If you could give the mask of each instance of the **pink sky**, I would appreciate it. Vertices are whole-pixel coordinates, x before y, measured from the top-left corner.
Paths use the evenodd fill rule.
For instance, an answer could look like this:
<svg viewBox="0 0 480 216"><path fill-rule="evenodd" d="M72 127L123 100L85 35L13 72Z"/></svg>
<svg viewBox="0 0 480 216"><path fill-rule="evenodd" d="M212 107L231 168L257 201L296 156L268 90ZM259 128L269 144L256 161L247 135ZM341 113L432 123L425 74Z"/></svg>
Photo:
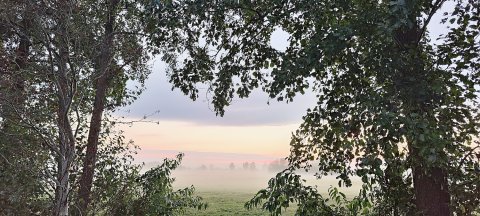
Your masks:
<svg viewBox="0 0 480 216"><path fill-rule="evenodd" d="M159 121L159 124L151 123L137 123L130 127L125 125L120 128L125 131L126 138L135 141L141 148L136 158L137 162L143 162L160 161L164 158L173 156L177 152L182 152L186 153L185 159L194 158L199 158L195 156L189 156L190 152L227 153L233 153L245 156L245 158L234 157L235 155L225 153L223 157L218 154L211 154L211 157L217 157L219 158L209 158L209 164L224 165L227 161L238 162L249 160L264 163L262 160L271 160L288 156L290 147L289 144L291 134L298 126L298 124L291 124L271 126L266 125L236 126L208 125L202 125L188 122L168 121ZM260 157L253 157L256 155Z"/></svg>

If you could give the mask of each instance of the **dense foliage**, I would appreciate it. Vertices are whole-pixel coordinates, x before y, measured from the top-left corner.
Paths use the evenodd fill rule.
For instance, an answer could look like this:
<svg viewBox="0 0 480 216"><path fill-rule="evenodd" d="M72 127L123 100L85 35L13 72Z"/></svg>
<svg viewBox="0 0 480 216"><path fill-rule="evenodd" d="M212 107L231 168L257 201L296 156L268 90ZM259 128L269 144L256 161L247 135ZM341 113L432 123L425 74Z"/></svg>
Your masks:
<svg viewBox="0 0 480 216"><path fill-rule="evenodd" d="M0 197L1 213L8 215L80 215L103 214L117 203L112 200L117 198L122 191L132 191L131 195L123 197L128 205L138 199L151 202L161 196L165 196L174 203L159 203L156 210L146 209L143 215L155 214L158 209L170 214L186 207L203 205L198 197L193 196L193 187L176 192L171 189L170 170L175 168L179 162L166 161L155 173L164 173L151 177L167 183L151 182L159 191L152 191L140 184L142 177L139 166L132 165L134 145L125 141L123 136L115 131L115 122L110 116L117 108L132 103L144 89L143 83L149 74L147 47L144 46L140 12L144 7L134 1L124 0L94 1L85 0L45 1L7 1L0 1L0 172ZM155 195L144 197L144 193L151 193ZM137 190L145 190L137 194ZM127 82L131 84L127 89Z"/></svg>
<svg viewBox="0 0 480 216"><path fill-rule="evenodd" d="M185 212L186 208L205 209L208 205L202 201L202 197L194 196L195 189L193 186L181 189L174 190L172 185L175 179L171 177L171 172L179 166L184 154L180 154L174 159L165 159L162 164L149 170L142 174L138 173L139 169L135 169L133 173L123 172L121 176L117 173L111 173L107 171L102 172L98 172L105 176L96 179L103 179L103 185L110 190L98 190L103 193L112 193L105 197L105 202L98 204L94 204L102 207L99 211L95 211L95 215L134 215L138 216L151 215L178 215ZM117 172L118 169L110 170Z"/></svg>
<svg viewBox="0 0 480 216"><path fill-rule="evenodd" d="M229 106L234 97L248 97L253 88L261 88L273 98L290 101L306 91L314 91L318 100L317 105L306 112L301 125L292 138L289 162L292 169L309 169L312 163L318 164L317 177L334 173L338 176L340 186L351 186L350 176L360 176L364 188L358 198L369 210L355 211L350 214L403 215L421 214L430 215L469 215L479 211L480 196L478 123L480 51L479 40L480 5L478 1L468 0L449 1L435 0L346 1L342 0L312 1L269 0L255 1L189 1L154 2L149 10L151 16L146 21L152 44L157 47L170 67L169 75L171 83L193 99L198 97L198 84L207 85L213 96L212 102L218 115L223 115L225 106ZM293 199L310 208L310 203L325 202L308 188L297 185L298 181L290 181L291 175L281 175L274 178L267 191L261 191L249 205L259 204L260 199L268 203L262 206L275 215ZM285 50L277 50L271 45L273 31L284 31L290 36ZM429 24L446 31L438 38L431 38L428 29ZM431 23L433 16L443 16L442 23ZM314 204L311 208L316 210L323 209L323 204Z"/></svg>

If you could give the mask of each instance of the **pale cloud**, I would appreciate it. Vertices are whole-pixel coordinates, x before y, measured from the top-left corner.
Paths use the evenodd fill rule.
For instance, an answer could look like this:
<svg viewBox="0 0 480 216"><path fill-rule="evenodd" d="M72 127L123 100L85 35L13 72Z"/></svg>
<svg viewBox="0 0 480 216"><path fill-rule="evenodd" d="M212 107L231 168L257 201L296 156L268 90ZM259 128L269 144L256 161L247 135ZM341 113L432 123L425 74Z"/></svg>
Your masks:
<svg viewBox="0 0 480 216"><path fill-rule="evenodd" d="M216 115L204 89L200 89L200 97L195 101L193 101L177 89L171 90L171 84L167 82L166 72L166 64L160 61L156 61L153 65L153 72L146 82L146 90L133 104L118 111L115 115L126 116L132 118L137 118L154 113L156 113L149 118L155 120L164 120L189 122L202 125L228 125L232 126L265 125L280 125L296 123L300 121L302 116L306 113L306 109L314 106L316 101L315 94L311 93L304 95L299 95L292 103L279 102L269 98L267 94L258 90L253 91L250 97L245 99L235 99L229 107L226 107L224 118Z"/></svg>

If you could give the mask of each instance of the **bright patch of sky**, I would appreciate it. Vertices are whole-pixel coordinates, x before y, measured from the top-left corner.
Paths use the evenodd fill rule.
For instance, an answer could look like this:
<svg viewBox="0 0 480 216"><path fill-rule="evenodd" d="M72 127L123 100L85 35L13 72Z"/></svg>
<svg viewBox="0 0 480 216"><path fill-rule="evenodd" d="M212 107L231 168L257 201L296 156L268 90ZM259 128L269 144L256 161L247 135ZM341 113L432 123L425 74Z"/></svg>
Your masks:
<svg viewBox="0 0 480 216"><path fill-rule="evenodd" d="M307 108L312 107L315 103L315 97L313 93L308 93L304 95L300 95L292 102L288 103L282 102L278 102L274 99L270 99L267 94L258 89L253 91L250 97L245 99L234 99L232 105L226 108L225 116L223 118L216 115L210 102L211 97L208 93L205 88L200 88L199 98L194 102L177 89L171 90L172 85L168 82L166 74L167 65L158 58L153 61L152 73L146 83L146 89L135 103L123 109L116 114L133 118L140 118L143 116L153 114L149 119L156 120L181 121L193 123L201 125L227 125L234 126L269 125L282 125L286 124L299 123ZM285 50L288 43L288 33L278 29L273 32L271 42L273 47L279 50Z"/></svg>

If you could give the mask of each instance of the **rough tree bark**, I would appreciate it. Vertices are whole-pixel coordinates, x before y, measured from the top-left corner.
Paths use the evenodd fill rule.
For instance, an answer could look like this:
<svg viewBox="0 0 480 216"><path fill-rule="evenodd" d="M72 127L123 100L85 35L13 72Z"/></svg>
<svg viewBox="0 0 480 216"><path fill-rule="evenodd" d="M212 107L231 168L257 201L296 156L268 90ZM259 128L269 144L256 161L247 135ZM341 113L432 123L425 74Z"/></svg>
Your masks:
<svg viewBox="0 0 480 216"><path fill-rule="evenodd" d="M113 58L114 32L114 27L116 15L116 10L119 0L109 0L107 8L107 18L104 27L104 37L99 55L95 60L96 77L95 81L95 98L89 127L89 131L86 149L86 155L83 164L82 176L81 176L79 192L81 210L86 212L91 201L91 192L95 168L97 152L98 148L99 136L102 124L102 118L105 107L107 93L110 83L110 81L114 75L111 66Z"/></svg>
<svg viewBox="0 0 480 216"><path fill-rule="evenodd" d="M416 203L417 209L421 211L424 215L431 216L450 216L450 195L448 191L447 173L443 169L436 167L425 169L418 166L414 168L413 178L414 176L414 184L416 199Z"/></svg>

